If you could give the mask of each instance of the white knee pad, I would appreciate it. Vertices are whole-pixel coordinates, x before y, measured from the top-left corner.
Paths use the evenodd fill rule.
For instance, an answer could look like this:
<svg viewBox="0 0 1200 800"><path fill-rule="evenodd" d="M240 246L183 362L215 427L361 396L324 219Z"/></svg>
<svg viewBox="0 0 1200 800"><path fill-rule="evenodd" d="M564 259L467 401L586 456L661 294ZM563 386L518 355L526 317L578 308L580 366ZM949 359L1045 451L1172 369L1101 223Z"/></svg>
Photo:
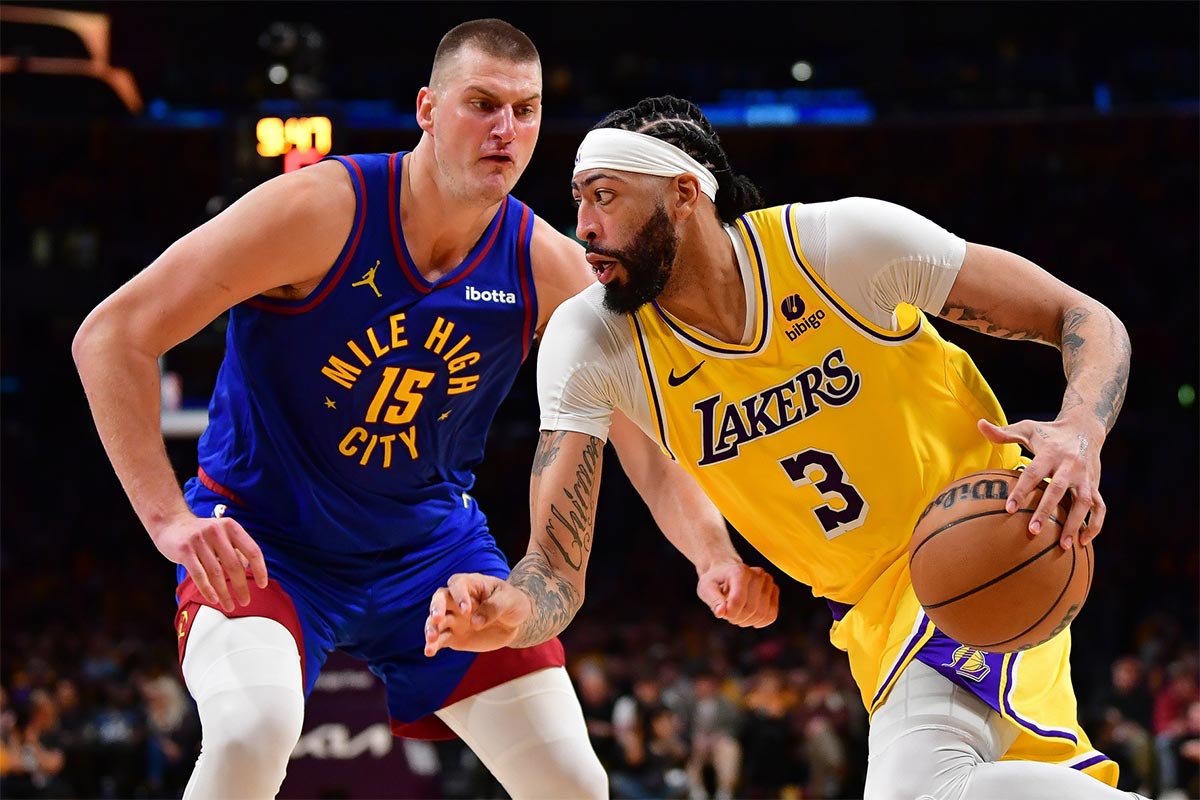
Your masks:
<svg viewBox="0 0 1200 800"><path fill-rule="evenodd" d="M200 607L192 627L183 665L184 678L197 704L202 727L202 751L184 796L188 800L251 798L274 798L285 776L288 760L300 735L303 721L304 699L298 649L290 632L276 621L260 617L228 619L211 607Z"/></svg>
<svg viewBox="0 0 1200 800"><path fill-rule="evenodd" d="M436 713L476 754L514 800L560 800L565 797L586 800L603 800L608 797L608 778L591 745L580 705L565 669L553 667L525 675L441 709Z"/></svg>

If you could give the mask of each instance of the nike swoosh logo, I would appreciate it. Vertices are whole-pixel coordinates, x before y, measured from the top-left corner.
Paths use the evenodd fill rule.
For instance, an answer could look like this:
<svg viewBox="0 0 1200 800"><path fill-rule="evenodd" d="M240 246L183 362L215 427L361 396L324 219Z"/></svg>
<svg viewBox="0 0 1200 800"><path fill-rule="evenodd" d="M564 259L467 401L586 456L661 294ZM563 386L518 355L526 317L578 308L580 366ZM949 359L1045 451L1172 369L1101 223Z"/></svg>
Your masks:
<svg viewBox="0 0 1200 800"><path fill-rule="evenodd" d="M705 362L703 360L681 376L675 376L673 366L668 376L668 384L673 387L679 386L685 382L698 371Z"/></svg>

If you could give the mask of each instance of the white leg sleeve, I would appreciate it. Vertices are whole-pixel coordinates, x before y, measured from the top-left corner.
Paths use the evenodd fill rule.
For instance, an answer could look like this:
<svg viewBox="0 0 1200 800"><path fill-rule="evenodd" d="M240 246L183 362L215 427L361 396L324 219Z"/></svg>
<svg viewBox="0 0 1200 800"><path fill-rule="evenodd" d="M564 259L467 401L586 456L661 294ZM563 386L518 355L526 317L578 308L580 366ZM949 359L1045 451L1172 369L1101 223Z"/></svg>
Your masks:
<svg viewBox="0 0 1200 800"><path fill-rule="evenodd" d="M865 800L1062 800L1129 800L1129 795L1071 768L1031 761L998 761L1016 739L1020 729L971 694L925 665L915 661L907 667L883 705L874 714L869 734L869 759L865 790Z"/></svg>
<svg viewBox="0 0 1200 800"><path fill-rule="evenodd" d="M552 667L525 675L443 708L436 713L474 752L514 800L560 800L567 798L586 800L602 800L608 797L608 780L590 742L580 703L564 667Z"/></svg>
<svg viewBox="0 0 1200 800"><path fill-rule="evenodd" d="M187 686L197 703L202 729L201 752L184 794L185 800L264 800L275 797L285 776L289 757L301 733L304 707L303 685L298 649L290 632L282 624L264 617L227 618L211 607L200 607L192 624L182 667Z"/></svg>

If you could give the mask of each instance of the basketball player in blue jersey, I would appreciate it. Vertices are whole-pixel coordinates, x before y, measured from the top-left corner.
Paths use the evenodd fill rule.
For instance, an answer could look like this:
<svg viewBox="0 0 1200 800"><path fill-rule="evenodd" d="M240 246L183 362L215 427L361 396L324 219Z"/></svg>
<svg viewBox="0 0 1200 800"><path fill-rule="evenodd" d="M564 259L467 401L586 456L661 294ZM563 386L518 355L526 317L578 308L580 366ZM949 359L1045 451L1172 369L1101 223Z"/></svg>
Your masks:
<svg viewBox="0 0 1200 800"><path fill-rule="evenodd" d="M874 800L1118 799L1116 765L1092 747L1079 725L1069 670L1070 629L1023 653L992 653L961 646L933 627L913 595L906 556L913 526L931 496L953 478L983 469L1026 467L1007 504L1013 513L1039 481L1050 481L1028 527L1034 537L1067 491L1074 501L1058 542L1066 549L1097 536L1104 522L1099 452L1123 402L1131 350L1124 327L1108 309L1014 253L965 241L909 209L866 197L764 208L754 184L733 172L713 127L693 103L661 96L609 115L586 136L577 154L572 187L578 207L578 229L599 282L559 307L537 357L543 437L532 480L533 531L528 552L506 581L478 574L456 576L434 595L427 627L428 651L535 645L557 634L583 592L586 561L567 558L574 533L555 522L567 496L578 503L579 474L591 475L582 503L596 504L602 444L619 412L693 474L738 531L776 565L830 602L832 642L845 652L871 718L866 795ZM1007 422L996 398L965 352L939 336L926 312L999 337L1039 341L1061 349L1068 386L1056 420Z"/></svg>
<svg viewBox="0 0 1200 800"><path fill-rule="evenodd" d="M415 106L422 137L413 152L337 157L266 182L181 240L94 310L76 335L74 353L102 441L140 519L163 555L179 565L176 624L183 672L203 724L202 750L184 796L192 798L274 797L301 729L304 703L330 650L340 649L365 661L384 682L394 733L423 739L460 735L514 798L607 797L607 778L591 747L558 640L482 654L448 651L427 658L423 628L432 592L459 571L506 577L510 570L470 492L491 420L535 340L560 302L592 282L582 248L508 194L530 160L540 127L542 75L537 50L524 34L501 20L476 20L456 27L443 37ZM700 594L718 617L740 625L764 625L775 619L778 591L766 572L743 564L729 540L724 521L691 479L627 422L613 434L621 459L669 538L698 567ZM199 446L199 473L180 490L161 443L156 359L229 309L227 347ZM591 507L573 509L573 524L590 526Z"/></svg>

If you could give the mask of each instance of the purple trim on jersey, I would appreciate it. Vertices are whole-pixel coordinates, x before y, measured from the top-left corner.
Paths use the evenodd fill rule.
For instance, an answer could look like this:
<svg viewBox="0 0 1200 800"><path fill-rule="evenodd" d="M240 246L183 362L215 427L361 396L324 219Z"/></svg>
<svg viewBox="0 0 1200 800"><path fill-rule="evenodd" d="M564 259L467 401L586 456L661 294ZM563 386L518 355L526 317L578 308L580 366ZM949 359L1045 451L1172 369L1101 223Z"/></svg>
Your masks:
<svg viewBox="0 0 1200 800"><path fill-rule="evenodd" d="M658 395L658 389L654 377L650 372L653 365L649 352L645 344L645 334L636 313L629 315L636 329L638 346L647 369L646 384L649 388L651 401L654 405L656 421L661 445L673 461L679 461L667 443L667 435L664 409Z"/></svg>
<svg viewBox="0 0 1200 800"><path fill-rule="evenodd" d="M353 233L339 257L336 268L330 271L314 293L307 297L299 300L288 300L260 295L246 300L245 304L266 312L282 314L299 314L309 311L324 300L341 279L353 257L364 229L367 211L367 195L364 176L358 164L349 159L333 157L344 165L350 174L358 201Z"/></svg>
<svg viewBox="0 0 1200 800"><path fill-rule="evenodd" d="M785 229L790 249L795 259L812 285L823 295L826 301L839 310L846 319L865 333L886 341L901 342L916 336L922 329L924 323L923 314L918 317L918 321L911 331L895 334L887 333L873 328L860 321L853 310L847 307L827 291L817 277L810 272L807 264L801 256L801 252L795 238L794 227L791 221L794 204L788 204L784 210Z"/></svg>
<svg viewBox="0 0 1200 800"><path fill-rule="evenodd" d="M870 706L873 709L890 686L903 667L907 664L910 655L920 644L924 638L926 633L932 626L931 621L922 613L915 630L886 678L881 684L876 694L872 699Z"/></svg>
<svg viewBox="0 0 1200 800"><path fill-rule="evenodd" d="M1070 768L1082 771L1099 763L1112 760L1105 755L1098 753L1097 755L1076 764L1070 764Z"/></svg>
<svg viewBox="0 0 1200 800"><path fill-rule="evenodd" d="M1006 684L1007 688L1003 697L1003 712L1016 722L1037 734L1046 737L1067 739L1078 746L1078 738L1072 731L1061 729L1045 729L1017 714L1011 704L1010 697L1015 687L1015 670L1021 654L1017 653L1010 658L1006 666ZM987 697L981 697L995 708Z"/></svg>
<svg viewBox="0 0 1200 800"><path fill-rule="evenodd" d="M840 622L854 606L842 603L826 598L826 601L830 609L834 622Z"/></svg>
<svg viewBox="0 0 1200 800"><path fill-rule="evenodd" d="M402 167L402 154L396 152L388 159L388 197L390 230L395 254L403 272L413 287L424 295L435 289L452 285L466 278L489 254L501 229L509 204L510 197L506 195L481 239L484 243L476 246L471 254L463 262L437 281L431 283L421 275L407 249L407 245L402 235L399 208L400 195L399 178Z"/></svg>
<svg viewBox="0 0 1200 800"><path fill-rule="evenodd" d="M937 672L954 684L970 692L994 710L1011 719L1030 731L1044 737L1066 739L1077 745L1078 737L1069 730L1044 728L1016 713L1009 699L1015 685L1015 673L1020 654L988 652L966 647L939 630L935 630L934 634L916 655L916 659Z"/></svg>
<svg viewBox="0 0 1200 800"><path fill-rule="evenodd" d="M679 335L698 348L715 353L735 356L757 354L766 346L769 339L767 334L772 316L768 291L768 277L767 266L760 250L758 240L752 235L748 235L753 253L753 258L760 277L759 301L761 312L760 328L756 335L759 343L752 349L748 350L723 347L699 340L673 321L662 309L656 300L651 302L652 306L664 323Z"/></svg>

